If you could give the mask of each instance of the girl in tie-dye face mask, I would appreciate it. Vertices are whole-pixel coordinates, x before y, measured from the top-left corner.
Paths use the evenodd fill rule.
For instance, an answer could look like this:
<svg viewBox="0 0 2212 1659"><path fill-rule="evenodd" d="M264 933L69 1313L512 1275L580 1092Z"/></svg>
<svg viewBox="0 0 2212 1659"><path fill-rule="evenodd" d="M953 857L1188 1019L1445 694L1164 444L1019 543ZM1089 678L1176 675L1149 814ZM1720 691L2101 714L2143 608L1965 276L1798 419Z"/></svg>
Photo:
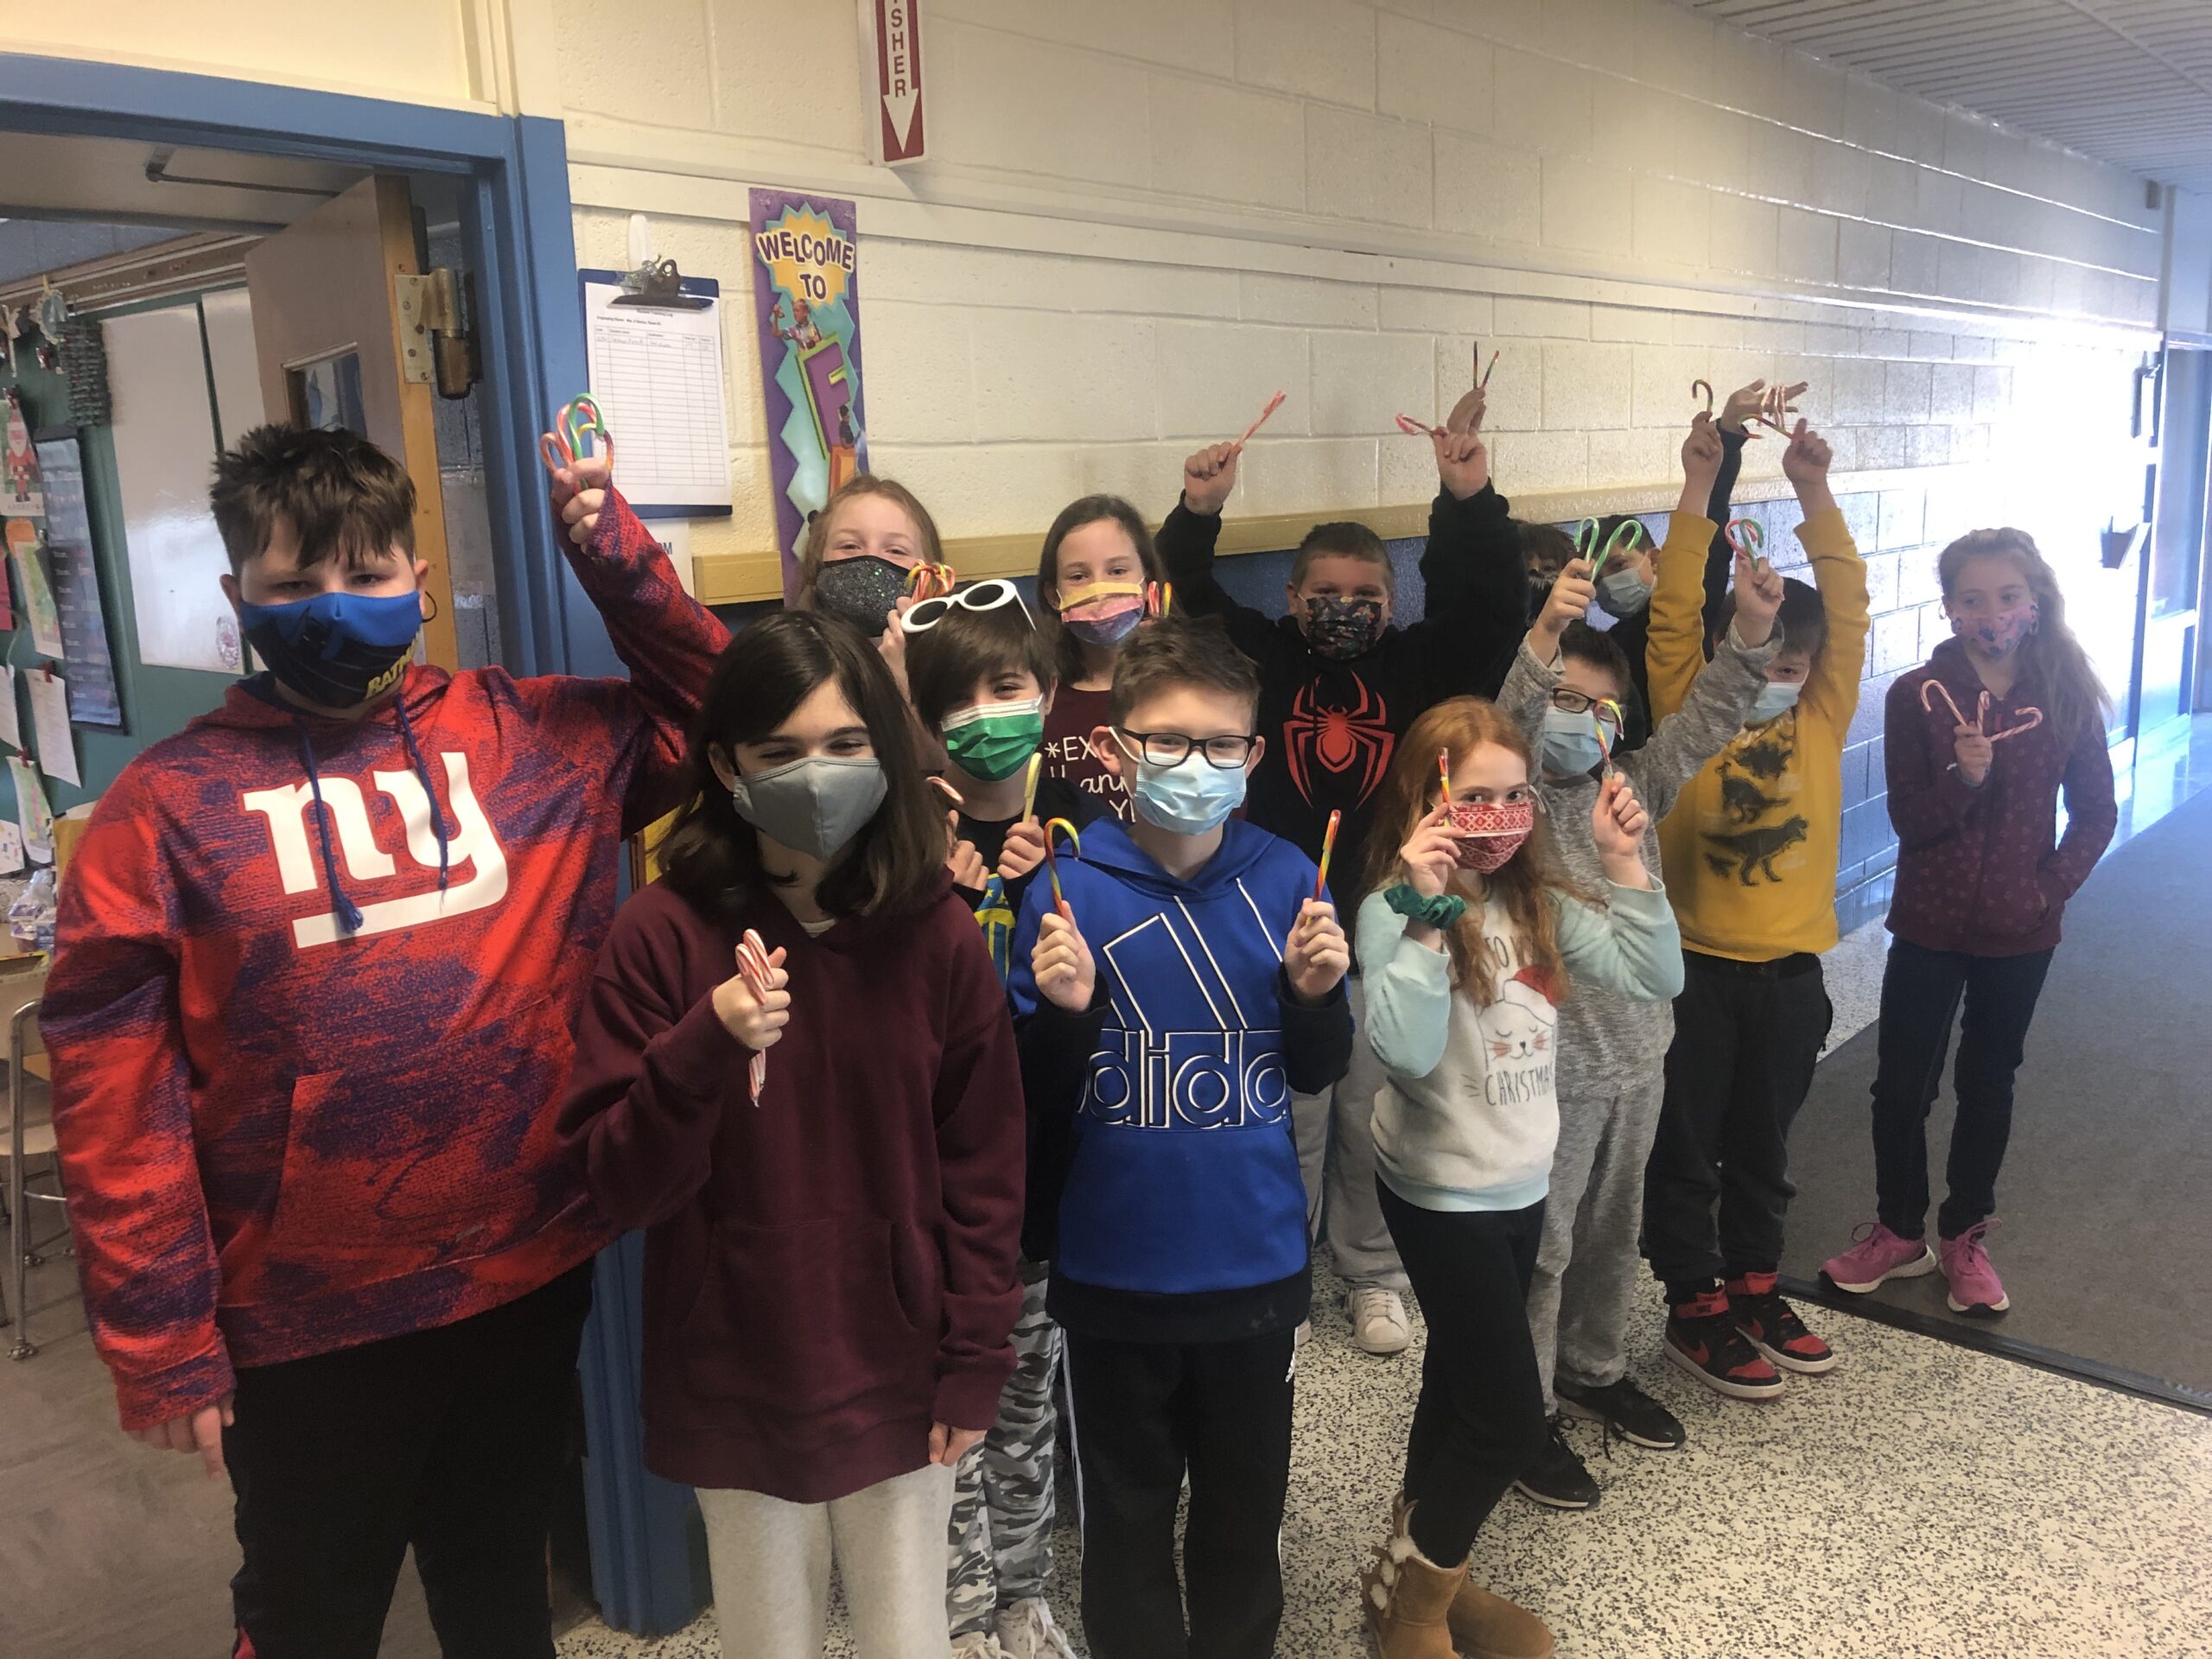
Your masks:
<svg viewBox="0 0 2212 1659"><path fill-rule="evenodd" d="M1165 577L1148 527L1135 508L1118 496L1096 495L1077 499L1058 515L1045 540L1037 582L1041 626L1056 636L1059 690L1046 720L1043 749L1046 774L1065 779L1126 821L1132 804L1122 780L1099 762L1089 746L1092 731L1112 721L1109 705L1115 662L1144 617L1147 586Z"/></svg>

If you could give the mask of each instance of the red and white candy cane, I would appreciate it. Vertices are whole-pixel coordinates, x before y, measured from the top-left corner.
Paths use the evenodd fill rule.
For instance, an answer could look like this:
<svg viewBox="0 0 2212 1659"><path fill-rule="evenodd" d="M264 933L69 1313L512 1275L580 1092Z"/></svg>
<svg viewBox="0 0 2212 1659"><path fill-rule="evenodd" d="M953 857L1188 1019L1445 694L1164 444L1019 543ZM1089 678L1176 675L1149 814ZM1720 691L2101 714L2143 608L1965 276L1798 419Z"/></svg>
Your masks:
<svg viewBox="0 0 2212 1659"><path fill-rule="evenodd" d="M1970 726L1977 732L1982 732L1993 699L1986 690L1980 696L1975 716L1970 722L1959 708L1947 686L1933 677L1923 683L1920 697L1925 712L1932 713L1935 707L1930 696L1940 696L1949 710L1956 726ZM1992 743L2035 729L2044 719L2042 709L2024 704L2018 712L2021 717L2019 723L1994 733L1984 734Z"/></svg>
<svg viewBox="0 0 2212 1659"><path fill-rule="evenodd" d="M1443 429L1431 426L1402 412L1395 417L1397 425L1406 435L1433 438L1443 435Z"/></svg>
<svg viewBox="0 0 2212 1659"><path fill-rule="evenodd" d="M766 946L757 931L747 928L736 950L739 971L756 1000L764 1000L770 993L772 971ZM761 1100L766 1073L766 1055L756 1050L750 1059L749 1076L752 1103L757 1107Z"/></svg>
<svg viewBox="0 0 2212 1659"><path fill-rule="evenodd" d="M1285 402L1287 393L1279 389L1268 400L1260 414L1238 440L1231 446L1232 453L1240 454L1245 445Z"/></svg>

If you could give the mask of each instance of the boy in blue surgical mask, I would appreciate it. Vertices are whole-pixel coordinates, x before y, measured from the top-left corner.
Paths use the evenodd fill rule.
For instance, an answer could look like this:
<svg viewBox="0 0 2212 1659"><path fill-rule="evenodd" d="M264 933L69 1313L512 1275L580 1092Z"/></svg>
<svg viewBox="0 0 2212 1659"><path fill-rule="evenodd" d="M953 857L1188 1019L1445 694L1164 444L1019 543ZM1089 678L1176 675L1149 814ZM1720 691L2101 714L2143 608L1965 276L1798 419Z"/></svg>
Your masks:
<svg viewBox="0 0 2212 1659"><path fill-rule="evenodd" d="M1483 393L1471 391L1430 436L1439 480L1420 571L1426 588L1424 619L1403 628L1395 625L1395 585L1387 547L1370 527L1352 521L1315 525L1297 549L1281 616L1238 604L1216 579L1214 548L1239 468L1238 446L1224 442L1186 460L1182 496L1156 537L1178 609L1221 617L1232 642L1258 665L1261 685L1257 727L1268 743L1251 775L1248 818L1318 860L1332 814L1342 812L1332 861L1339 899L1352 905L1376 798L1399 739L1423 709L1457 695L1493 696L1527 623L1526 585L1517 529L1492 482L1482 432ZM1356 1342L1371 1354L1398 1353L1411 1339L1401 1294L1407 1281L1376 1198L1371 1109L1384 1081L1380 1065L1361 1044L1352 1070L1326 1099L1300 1101L1297 1116L1311 1225L1347 1287L1347 1310ZM1357 977L1349 988L1357 1020L1361 997Z"/></svg>
<svg viewBox="0 0 2212 1659"><path fill-rule="evenodd" d="M1589 1509L1599 1490L1562 1430L1561 1415L1599 1422L1635 1446L1669 1450L1683 1443L1682 1425L1627 1375L1624 1338L1637 1272L1643 1173L1661 1114L1661 1071L1675 1024L1670 1002L1631 1000L1583 981L1559 1009L1556 1088L1560 1126L1528 1309L1552 1430L1545 1452L1516 1483L1527 1497L1559 1509ZM1497 702L1540 751L1539 794L1567 872L1588 891L1604 891L1605 870L1592 829L1592 807L1608 769L1622 772L1649 813L1642 855L1655 876L1661 868L1658 827L1687 784L1735 737L1761 693L1780 643L1774 634L1783 578L1738 556L1733 618L1685 702L1637 749L1613 756L1624 726L1641 719L1628 662L1615 638L1583 620L1594 595L1588 561L1567 564L1506 676ZM1696 488L1715 446L1700 435L1688 462Z"/></svg>
<svg viewBox="0 0 2212 1659"><path fill-rule="evenodd" d="M1828 486L1829 445L1799 420L1781 460L1804 517L1797 531L1813 582L1787 582L1776 621L1782 639L1745 730L1699 771L1660 830L1666 874L1685 947L1685 985L1677 1000L1659 1129L1645 1179L1645 1251L1669 1297L1666 1357L1725 1398L1765 1401L1783 1391L1783 1371L1814 1376L1833 1370L1837 1357L1777 1291L1777 1279L1789 1199L1787 1138L1833 1018L1820 958L1837 940L1834 895L1844 803L1841 759L1857 705L1869 626L1866 569ZM1662 554L1647 656L1654 711L1662 720L1684 705L1709 664L1695 559L1676 560L1672 545ZM1697 512L1707 497L1687 487L1669 538L1703 546L1716 527ZM1700 414L1684 453L1719 448L1709 418Z"/></svg>
<svg viewBox="0 0 2212 1659"><path fill-rule="evenodd" d="M1031 1168L1065 1167L1047 1309L1065 1333L1069 1399L1083 1492L1082 1614L1093 1659L1268 1659L1283 1605L1278 1541L1288 1480L1295 1333L1311 1300L1305 1198L1292 1126L1291 1095L1325 1092L1347 1071L1353 1027L1342 983L1351 951L1311 859L1250 822L1232 817L1266 744L1253 730L1259 676L1215 622L1170 615L1139 631L1116 663L1109 723L1093 733L1094 748L1131 791L1134 819L1096 821L1023 899L1010 982L1031 1125ZM1182 1566L1189 1610L1174 1560L1178 1498L1187 1471L1192 1499ZM1052 1203L1032 1185L1031 1212Z"/></svg>

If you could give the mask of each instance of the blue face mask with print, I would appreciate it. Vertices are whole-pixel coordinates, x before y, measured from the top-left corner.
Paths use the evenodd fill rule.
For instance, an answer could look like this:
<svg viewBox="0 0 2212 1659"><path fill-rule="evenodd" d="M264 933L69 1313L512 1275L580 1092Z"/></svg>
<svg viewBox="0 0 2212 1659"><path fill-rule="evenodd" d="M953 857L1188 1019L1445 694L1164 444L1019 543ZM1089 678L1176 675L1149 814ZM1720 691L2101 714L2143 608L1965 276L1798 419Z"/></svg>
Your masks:
<svg viewBox="0 0 2212 1659"><path fill-rule="evenodd" d="M1133 792L1135 812L1154 826L1176 833L1193 836L1205 834L1221 825L1245 799L1247 778L1243 767L1222 768L1212 766L1196 748L1180 763L1173 766L1158 766L1137 760Z"/></svg>
<svg viewBox="0 0 2212 1659"><path fill-rule="evenodd" d="M1542 730L1541 759L1546 770L1562 777L1590 773L1605 760L1605 750L1596 732L1594 717L1588 712L1574 713L1554 708L1546 710Z"/></svg>
<svg viewBox="0 0 2212 1659"><path fill-rule="evenodd" d="M1769 681L1762 689L1746 717L1746 725L1759 725L1774 719L1796 705L1802 690L1802 683Z"/></svg>
<svg viewBox="0 0 2212 1659"><path fill-rule="evenodd" d="M315 705L334 709L352 709L389 690L403 674L423 622L419 591L384 596L328 591L305 600L278 605L238 604L240 632L280 683Z"/></svg>

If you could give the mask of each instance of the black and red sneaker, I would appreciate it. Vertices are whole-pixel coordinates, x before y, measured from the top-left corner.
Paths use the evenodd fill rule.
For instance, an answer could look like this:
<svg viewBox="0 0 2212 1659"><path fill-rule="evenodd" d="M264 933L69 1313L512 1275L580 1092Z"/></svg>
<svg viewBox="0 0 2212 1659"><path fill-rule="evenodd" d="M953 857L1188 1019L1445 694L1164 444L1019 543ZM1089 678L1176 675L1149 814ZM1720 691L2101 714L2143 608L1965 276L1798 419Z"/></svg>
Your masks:
<svg viewBox="0 0 2212 1659"><path fill-rule="evenodd" d="M1732 1398L1757 1401L1770 1400L1781 1395L1785 1383L1773 1364L1757 1352L1732 1315L1728 1294L1717 1286L1670 1306L1664 1344L1667 1357L1715 1391Z"/></svg>
<svg viewBox="0 0 2212 1659"><path fill-rule="evenodd" d="M1789 1302L1777 1292L1777 1275L1773 1273L1748 1274L1727 1282L1726 1294L1733 1319L1751 1344L1776 1365L1805 1375L1822 1375L1834 1368L1839 1358L1826 1342L1810 1332Z"/></svg>

